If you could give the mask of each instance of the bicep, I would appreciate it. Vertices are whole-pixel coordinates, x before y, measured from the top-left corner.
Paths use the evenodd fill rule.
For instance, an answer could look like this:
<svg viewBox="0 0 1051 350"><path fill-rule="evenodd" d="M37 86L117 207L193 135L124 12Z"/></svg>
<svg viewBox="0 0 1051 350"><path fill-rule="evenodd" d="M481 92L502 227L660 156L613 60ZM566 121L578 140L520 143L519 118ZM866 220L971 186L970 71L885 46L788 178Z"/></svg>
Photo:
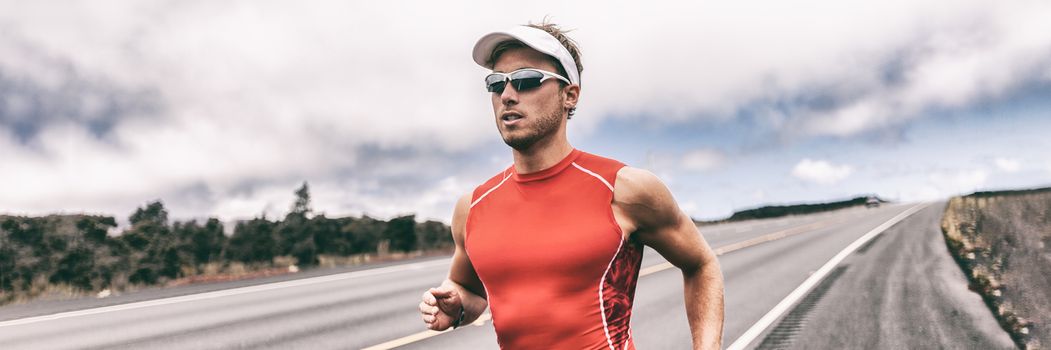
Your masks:
<svg viewBox="0 0 1051 350"><path fill-rule="evenodd" d="M651 173L637 169L628 169L622 178L618 173L618 187L623 187L618 194L622 196L625 208L636 228L635 236L639 242L653 248L675 266L684 270L696 268L714 258L714 254L690 217L682 212L667 186Z"/></svg>
<svg viewBox="0 0 1051 350"><path fill-rule="evenodd" d="M452 221L452 233L455 244L455 248L449 273L448 279L462 286L475 294L485 298L486 294L484 287L477 274L467 254L465 247L465 227L467 215L469 210L470 194L466 194L457 202Z"/></svg>
<svg viewBox="0 0 1051 350"><path fill-rule="evenodd" d="M684 213L680 212L676 219L666 225L649 229L639 235L640 242L651 247L663 256L666 260L682 270L691 270L696 269L714 258L714 253L690 218Z"/></svg>

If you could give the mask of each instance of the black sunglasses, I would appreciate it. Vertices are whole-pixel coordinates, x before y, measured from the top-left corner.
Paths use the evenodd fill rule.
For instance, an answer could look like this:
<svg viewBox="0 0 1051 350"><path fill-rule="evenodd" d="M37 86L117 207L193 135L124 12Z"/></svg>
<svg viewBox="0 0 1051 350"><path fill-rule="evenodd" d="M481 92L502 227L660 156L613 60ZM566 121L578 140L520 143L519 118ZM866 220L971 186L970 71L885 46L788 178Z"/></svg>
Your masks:
<svg viewBox="0 0 1051 350"><path fill-rule="evenodd" d="M570 85L569 80L562 76L554 73L532 68L524 68L508 73L503 73L495 72L486 76L485 80L487 91L495 93L502 93L509 80L511 84L517 91L523 91L533 89L538 87L546 80L550 78L556 78Z"/></svg>

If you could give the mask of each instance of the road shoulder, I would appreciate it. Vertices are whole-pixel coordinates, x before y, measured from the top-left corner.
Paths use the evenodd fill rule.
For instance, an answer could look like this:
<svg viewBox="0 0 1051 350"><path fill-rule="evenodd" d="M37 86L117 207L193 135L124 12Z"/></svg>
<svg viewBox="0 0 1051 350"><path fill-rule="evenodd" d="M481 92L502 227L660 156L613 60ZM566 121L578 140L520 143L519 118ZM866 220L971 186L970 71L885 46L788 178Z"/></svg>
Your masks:
<svg viewBox="0 0 1051 350"><path fill-rule="evenodd" d="M805 316L792 340L792 348L895 348L1009 349L1014 347L1009 337L999 326L978 295L967 289L967 280L950 256L940 233L939 225L944 203L937 203L926 208L884 232L872 245L856 253L843 262L844 272L827 293Z"/></svg>

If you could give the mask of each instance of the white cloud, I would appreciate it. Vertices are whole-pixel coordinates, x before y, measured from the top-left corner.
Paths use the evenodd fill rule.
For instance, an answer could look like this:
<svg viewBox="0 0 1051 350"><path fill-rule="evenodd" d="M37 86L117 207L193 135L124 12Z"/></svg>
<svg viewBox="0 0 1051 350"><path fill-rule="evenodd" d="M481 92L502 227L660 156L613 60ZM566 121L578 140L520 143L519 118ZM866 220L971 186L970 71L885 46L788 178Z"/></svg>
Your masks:
<svg viewBox="0 0 1051 350"><path fill-rule="evenodd" d="M722 166L725 160L725 155L720 151L713 149L698 149L687 153L682 157L681 162L682 167L688 170L695 171L710 171Z"/></svg>
<svg viewBox="0 0 1051 350"><path fill-rule="evenodd" d="M760 202L766 199L767 195L765 191L761 189L756 189L756 190L752 192L751 197L752 200L756 202Z"/></svg>
<svg viewBox="0 0 1051 350"><path fill-rule="evenodd" d="M1018 172L1021 168L1021 163L1018 159L998 157L994 159L994 163L999 170L1006 173L1013 173Z"/></svg>
<svg viewBox="0 0 1051 350"><path fill-rule="evenodd" d="M976 191L981 189L981 186L985 184L989 176L988 172L983 169L966 169L968 170L942 171L934 172L928 176L932 186L940 190L939 192L945 195L957 194Z"/></svg>
<svg viewBox="0 0 1051 350"><path fill-rule="evenodd" d="M477 2L467 12L440 2L395 3L238 1L218 2L106 1L60 4L46 2L0 3L0 78L50 92L96 83L118 93L146 93L156 97L156 108L117 117L110 132L99 138L83 122L101 111L99 94L83 93L76 105L84 117L42 125L43 131L23 143L0 121L0 194L0 210L103 210L126 213L129 207L203 183L212 193L210 208L197 208L192 215L252 216L304 178L335 184L333 190L353 194L351 181L340 181L346 170L360 168L361 148L428 150L447 153L469 152L496 139L488 97L478 83L484 71L468 59L474 40L484 32L553 15L583 47L585 72L579 115L571 125L588 129L607 117L638 114L664 119L729 118L737 112L759 103L759 119L790 134L849 136L907 122L929 108L953 108L1011 93L1031 80L1051 81L1051 31L1045 30L1051 4L1035 1L990 4L985 1L844 1L768 2L760 13L752 3L621 2L597 10L593 4L546 1L507 5ZM383 212L426 210L412 207L450 205L435 199L412 201L375 194L367 205ZM684 168L710 170L726 161L720 154L702 150L683 157ZM29 118L30 101L21 95L3 96L6 119ZM227 195L248 179L280 187L247 198ZM806 175L811 182L834 183L849 175L850 167L827 164L824 175ZM426 185L444 195L441 177Z"/></svg>
<svg viewBox="0 0 1051 350"><path fill-rule="evenodd" d="M799 179L809 182L822 185L829 185L837 183L843 180L853 173L853 169L850 165L840 164L839 165L823 160L813 160L806 158L795 165L791 171L791 175Z"/></svg>
<svg viewBox="0 0 1051 350"><path fill-rule="evenodd" d="M907 201L930 201L944 199L955 193L946 192L932 185L928 184L904 192L902 200Z"/></svg>

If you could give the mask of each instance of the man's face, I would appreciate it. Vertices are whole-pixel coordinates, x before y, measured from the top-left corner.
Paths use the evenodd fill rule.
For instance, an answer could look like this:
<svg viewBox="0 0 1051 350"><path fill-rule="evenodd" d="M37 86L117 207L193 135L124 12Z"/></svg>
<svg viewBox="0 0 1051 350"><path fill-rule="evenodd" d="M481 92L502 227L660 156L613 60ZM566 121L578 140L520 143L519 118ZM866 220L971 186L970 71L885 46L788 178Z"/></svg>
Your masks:
<svg viewBox="0 0 1051 350"><path fill-rule="evenodd" d="M557 79L552 78L543 82L540 87L524 91L517 91L508 83L501 94L491 93L493 106L497 127L505 143L518 150L527 150L538 141L542 140L555 133L564 126L566 107L566 96ZM546 55L530 48L522 47L509 49L501 54L494 64L493 71L507 73L524 68L533 68L557 73L557 69Z"/></svg>

